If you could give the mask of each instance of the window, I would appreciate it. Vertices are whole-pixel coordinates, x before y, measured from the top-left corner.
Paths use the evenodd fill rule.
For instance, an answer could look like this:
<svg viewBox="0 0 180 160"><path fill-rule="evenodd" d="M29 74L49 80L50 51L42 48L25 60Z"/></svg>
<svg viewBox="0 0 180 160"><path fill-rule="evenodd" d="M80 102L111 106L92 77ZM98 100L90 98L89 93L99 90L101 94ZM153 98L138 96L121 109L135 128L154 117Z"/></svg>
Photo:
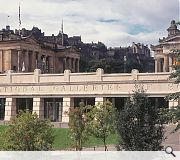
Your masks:
<svg viewBox="0 0 180 160"><path fill-rule="evenodd" d="M0 120L4 120L5 112L5 98L0 98Z"/></svg>
<svg viewBox="0 0 180 160"><path fill-rule="evenodd" d="M44 99L44 117L45 119L49 119L53 122L61 122L62 120L62 99L60 98L48 98Z"/></svg>

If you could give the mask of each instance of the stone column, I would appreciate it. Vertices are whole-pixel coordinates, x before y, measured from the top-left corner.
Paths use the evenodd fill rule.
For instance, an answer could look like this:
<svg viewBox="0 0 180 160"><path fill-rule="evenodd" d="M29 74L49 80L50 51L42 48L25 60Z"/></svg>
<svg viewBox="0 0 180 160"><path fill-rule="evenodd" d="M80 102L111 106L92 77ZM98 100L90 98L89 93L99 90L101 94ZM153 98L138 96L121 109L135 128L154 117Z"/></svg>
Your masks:
<svg viewBox="0 0 180 160"><path fill-rule="evenodd" d="M67 123L69 122L69 115L68 115L70 107L72 107L73 109L74 105L74 98L69 97L65 97L63 98L63 102L62 117L62 122Z"/></svg>
<svg viewBox="0 0 180 160"><path fill-rule="evenodd" d="M79 72L79 58L77 61L77 72Z"/></svg>
<svg viewBox="0 0 180 160"><path fill-rule="evenodd" d="M75 62L75 72L79 72L79 59L76 59Z"/></svg>
<svg viewBox="0 0 180 160"><path fill-rule="evenodd" d="M159 59L161 58L157 59L157 72L162 72L161 59Z"/></svg>
<svg viewBox="0 0 180 160"><path fill-rule="evenodd" d="M36 113L40 119L44 119L44 98L43 98L37 97L39 98L33 98L33 113Z"/></svg>
<svg viewBox="0 0 180 160"><path fill-rule="evenodd" d="M16 116L16 98L6 98L5 107L5 115L4 120L6 121L10 121L11 118Z"/></svg>
<svg viewBox="0 0 180 160"><path fill-rule="evenodd" d="M49 56L49 71L50 73L54 73L54 64L53 57L51 56Z"/></svg>
<svg viewBox="0 0 180 160"><path fill-rule="evenodd" d="M46 73L46 57L47 59L46 55L43 55L42 65L42 69L43 73Z"/></svg>
<svg viewBox="0 0 180 160"><path fill-rule="evenodd" d="M172 71L173 59L171 54L169 54L169 71L171 72Z"/></svg>
<svg viewBox="0 0 180 160"><path fill-rule="evenodd" d="M70 60L71 67L70 65L71 72L74 72L74 66L73 68L74 60L72 57Z"/></svg>
<svg viewBox="0 0 180 160"><path fill-rule="evenodd" d="M155 59L155 72L158 72L158 61L159 60Z"/></svg>
<svg viewBox="0 0 180 160"><path fill-rule="evenodd" d="M163 68L163 72L168 72L169 70L169 56L168 55L164 55L164 61Z"/></svg>
<svg viewBox="0 0 180 160"><path fill-rule="evenodd" d="M31 52L32 56L31 57L31 65L30 63L31 67L31 70L33 73L36 68L37 70L36 59L36 52Z"/></svg>
<svg viewBox="0 0 180 160"><path fill-rule="evenodd" d="M38 51L37 53L37 67L38 69L42 69L42 63L41 56L42 56Z"/></svg>
<svg viewBox="0 0 180 160"><path fill-rule="evenodd" d="M155 61L155 72L160 72L161 68L160 58L156 58Z"/></svg>
<svg viewBox="0 0 180 160"><path fill-rule="evenodd" d="M112 104L114 108L115 106L115 98L113 96L112 100Z"/></svg>
<svg viewBox="0 0 180 160"><path fill-rule="evenodd" d="M25 71L28 72L29 70L29 52L27 50L25 53L24 61L25 67Z"/></svg>
<svg viewBox="0 0 180 160"><path fill-rule="evenodd" d="M104 97L96 97L95 100L95 105L102 104L104 103L105 99Z"/></svg>
<svg viewBox="0 0 180 160"><path fill-rule="evenodd" d="M173 108L177 106L178 106L179 102L178 104L178 100L169 100L169 108Z"/></svg>
<svg viewBox="0 0 180 160"><path fill-rule="evenodd" d="M18 50L18 54L17 61L18 65L17 63L18 72L22 71L21 70L21 61L22 51L20 50Z"/></svg>
<svg viewBox="0 0 180 160"><path fill-rule="evenodd" d="M0 72L3 72L3 62L4 64L3 59L3 50L0 50Z"/></svg>
<svg viewBox="0 0 180 160"><path fill-rule="evenodd" d="M65 69L66 71L67 67L67 58L62 59L64 60L63 71L63 73Z"/></svg>
<svg viewBox="0 0 180 160"><path fill-rule="evenodd" d="M73 72L76 72L76 65L75 62L76 64L76 59L73 59Z"/></svg>
<svg viewBox="0 0 180 160"><path fill-rule="evenodd" d="M66 69L70 70L68 69L70 69L70 64L68 56L66 59Z"/></svg>

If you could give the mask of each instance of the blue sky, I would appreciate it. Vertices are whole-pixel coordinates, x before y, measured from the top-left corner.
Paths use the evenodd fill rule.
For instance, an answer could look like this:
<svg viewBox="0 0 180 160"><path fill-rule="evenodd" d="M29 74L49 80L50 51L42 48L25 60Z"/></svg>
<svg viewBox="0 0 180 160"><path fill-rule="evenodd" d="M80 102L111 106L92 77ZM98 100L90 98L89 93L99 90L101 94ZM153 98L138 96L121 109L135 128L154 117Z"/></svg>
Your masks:
<svg viewBox="0 0 180 160"><path fill-rule="evenodd" d="M104 43L108 46L116 47L123 46L127 46L132 44L132 42L138 42L146 44L158 44L158 39L168 35L166 29L168 28L172 19L178 21L180 16L179 9L180 5L178 0L0 0L0 28L4 28L7 23L11 26L12 29L18 28L18 6L20 1L21 7L21 13L22 27L25 28L30 29L34 26L41 28L45 35L58 34L61 24L62 18L64 22L64 32L70 36L77 35L81 35L83 42L95 42L100 41ZM7 19L8 15L11 16Z"/></svg>

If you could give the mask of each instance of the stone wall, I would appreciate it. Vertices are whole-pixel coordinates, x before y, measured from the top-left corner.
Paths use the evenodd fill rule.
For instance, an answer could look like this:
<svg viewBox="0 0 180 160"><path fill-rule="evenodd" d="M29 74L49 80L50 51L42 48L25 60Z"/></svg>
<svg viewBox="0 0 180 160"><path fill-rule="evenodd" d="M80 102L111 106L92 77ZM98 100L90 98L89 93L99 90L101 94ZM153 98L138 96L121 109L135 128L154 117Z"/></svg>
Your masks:
<svg viewBox="0 0 180 160"><path fill-rule="evenodd" d="M179 91L180 87L178 84L174 84L173 80L169 80L170 72L154 73L140 73L136 70L132 70L132 73L128 74L104 74L103 70L98 68L96 72L88 73L73 73L69 70L65 70L63 74L41 74L41 70L37 69L31 73L14 73L11 71L9 71L5 74L0 74L0 94L3 96L9 95L16 96L23 96L28 95L35 96L39 95L40 96L56 96L54 95L64 96L68 95L73 96L86 96L90 95L115 96L127 96L135 90L135 86L142 88L151 96L157 96L157 95L162 97L175 92Z"/></svg>

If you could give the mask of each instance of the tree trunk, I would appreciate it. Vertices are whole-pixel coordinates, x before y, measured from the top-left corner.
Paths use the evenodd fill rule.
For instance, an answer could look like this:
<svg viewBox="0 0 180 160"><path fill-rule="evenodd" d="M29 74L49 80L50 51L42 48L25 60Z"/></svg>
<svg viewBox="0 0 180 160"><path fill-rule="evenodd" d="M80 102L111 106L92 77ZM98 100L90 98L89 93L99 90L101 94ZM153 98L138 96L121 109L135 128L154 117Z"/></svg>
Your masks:
<svg viewBox="0 0 180 160"><path fill-rule="evenodd" d="M108 151L106 144L106 138L104 137L103 141L105 149L105 151Z"/></svg>

